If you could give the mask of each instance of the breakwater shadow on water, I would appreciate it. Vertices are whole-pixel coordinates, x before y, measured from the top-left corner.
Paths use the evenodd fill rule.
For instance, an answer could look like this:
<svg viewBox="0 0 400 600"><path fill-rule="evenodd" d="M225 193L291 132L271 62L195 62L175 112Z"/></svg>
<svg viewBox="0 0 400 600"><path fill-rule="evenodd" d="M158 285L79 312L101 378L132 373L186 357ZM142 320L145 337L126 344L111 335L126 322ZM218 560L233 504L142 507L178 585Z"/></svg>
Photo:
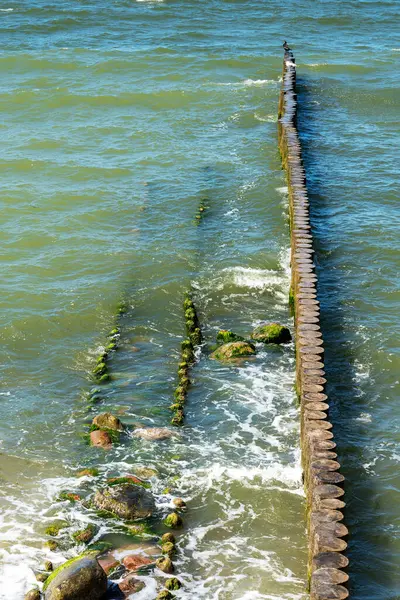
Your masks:
<svg viewBox="0 0 400 600"><path fill-rule="evenodd" d="M363 466L365 459L364 450L370 441L370 432L362 417L368 408L368 399L358 385L356 355L349 326L343 308L347 283L331 255L336 254L341 232L333 231L337 226L329 214L329 194L317 167L320 161L317 137L321 111L319 99L319 82L299 77L297 81L298 107L298 129L302 147L302 155L306 172L318 278L318 298L321 304L321 327L325 342L325 369L327 376L327 389L330 405L330 416L334 426L338 457L345 480L345 496L346 500L345 517L349 532L347 555L350 561L348 572L350 576L349 585L350 597L356 600L368 598L377 600L383 598L396 600L399 596L389 594L395 579L394 570L387 569L391 562L390 549L379 541L380 531L383 522L379 505L379 493L376 481ZM323 110L329 110L330 100L325 91L323 98L325 103ZM324 140L324 144L329 144L329 140Z"/></svg>

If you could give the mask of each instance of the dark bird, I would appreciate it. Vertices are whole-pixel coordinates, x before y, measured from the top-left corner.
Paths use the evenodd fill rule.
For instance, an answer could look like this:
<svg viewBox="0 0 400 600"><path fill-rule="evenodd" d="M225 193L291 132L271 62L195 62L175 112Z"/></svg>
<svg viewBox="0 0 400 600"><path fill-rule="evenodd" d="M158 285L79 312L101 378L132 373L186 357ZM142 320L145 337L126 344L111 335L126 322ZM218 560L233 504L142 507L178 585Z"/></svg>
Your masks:
<svg viewBox="0 0 400 600"><path fill-rule="evenodd" d="M290 48L287 43L286 40L285 40L283 44L283 48L286 50L290 50Z"/></svg>

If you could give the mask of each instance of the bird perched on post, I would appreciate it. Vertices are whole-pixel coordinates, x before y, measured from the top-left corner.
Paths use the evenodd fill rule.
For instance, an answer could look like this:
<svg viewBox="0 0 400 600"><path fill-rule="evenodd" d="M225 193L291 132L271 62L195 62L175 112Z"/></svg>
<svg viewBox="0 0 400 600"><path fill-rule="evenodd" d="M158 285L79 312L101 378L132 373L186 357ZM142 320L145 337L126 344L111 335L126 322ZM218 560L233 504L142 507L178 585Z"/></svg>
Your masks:
<svg viewBox="0 0 400 600"><path fill-rule="evenodd" d="M290 48L287 43L286 40L285 40L283 44L283 48L286 50L290 50Z"/></svg>

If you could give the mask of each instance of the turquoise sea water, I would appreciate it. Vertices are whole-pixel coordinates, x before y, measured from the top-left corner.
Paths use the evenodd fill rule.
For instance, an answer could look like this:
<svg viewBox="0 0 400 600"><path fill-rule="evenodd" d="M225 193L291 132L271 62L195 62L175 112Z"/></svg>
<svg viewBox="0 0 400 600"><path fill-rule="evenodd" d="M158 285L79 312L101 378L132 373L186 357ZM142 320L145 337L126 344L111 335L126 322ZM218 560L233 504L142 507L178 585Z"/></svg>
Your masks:
<svg viewBox="0 0 400 600"><path fill-rule="evenodd" d="M107 409L119 414L125 424L168 425L184 326L181 305L184 292L191 285L209 346L222 326L245 336L260 322L273 319L292 325L287 303L290 276L286 186L277 149L277 107L282 61L282 40L287 39L295 52L298 66L300 110L299 123L312 206L332 415L346 482L351 594L355 600L396 600L400 598L399 440L398 372L398 190L399 100L397 69L400 52L398 9L396 2L254 1L54 1L4 1L0 8L0 115L1 267L0 321L2 350L0 404L0 599L20 600L35 581L34 572L49 558L56 564L84 549L72 545L71 534L91 519L101 526L97 537L127 544L119 528L77 505L54 501L63 488L89 496L98 483L75 478L76 471L89 465L100 467L101 479L150 465L160 473L152 482L158 510L154 525L167 513L173 496L181 495L189 502L175 566L184 586L177 597L228 600L306 600L306 540L292 346L263 350L256 359L231 367L214 363L204 348L196 365L180 438L154 444L127 435L109 452L88 448L81 434L96 413ZM110 363L113 380L103 388L102 402L89 412L81 396L91 388L89 374L113 324L117 304L123 296L129 308L120 321L122 345ZM45 527L57 516L71 525L62 535L60 552L45 550ZM158 573L144 577L147 586L137 600L153 599L163 579ZM208 207L199 227L193 221L202 200Z"/></svg>

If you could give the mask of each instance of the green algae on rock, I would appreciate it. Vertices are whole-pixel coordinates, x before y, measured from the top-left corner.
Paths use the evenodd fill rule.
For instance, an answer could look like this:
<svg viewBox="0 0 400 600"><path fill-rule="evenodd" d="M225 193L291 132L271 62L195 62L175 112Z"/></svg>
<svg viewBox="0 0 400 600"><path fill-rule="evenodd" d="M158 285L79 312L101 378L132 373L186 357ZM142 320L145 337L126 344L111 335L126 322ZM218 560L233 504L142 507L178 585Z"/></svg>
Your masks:
<svg viewBox="0 0 400 600"><path fill-rule="evenodd" d="M164 524L168 527L173 528L177 528L182 527L183 523L181 516L174 512L167 515L167 516L164 520Z"/></svg>
<svg viewBox="0 0 400 600"><path fill-rule="evenodd" d="M92 423L101 429L111 430L120 432L123 431L123 426L119 418L116 417L110 413L106 412L98 415L94 417Z"/></svg>
<svg viewBox="0 0 400 600"><path fill-rule="evenodd" d="M223 345L219 347L211 354L211 358L219 360L226 360L254 355L256 354L255 346L249 342L241 341L231 342Z"/></svg>
<svg viewBox="0 0 400 600"><path fill-rule="evenodd" d="M39 600L41 599L41 595L39 589L32 589L25 594L24 599L25 600Z"/></svg>
<svg viewBox="0 0 400 600"><path fill-rule="evenodd" d="M181 581L177 578L176 577L172 577L172 578L167 579L164 584L168 591L169 590L175 590L173 591L179 590L182 586L182 585Z"/></svg>
<svg viewBox="0 0 400 600"><path fill-rule="evenodd" d="M176 542L175 536L170 532L166 532L162 537L160 542L162 546L163 545L167 543L170 543L175 544Z"/></svg>
<svg viewBox="0 0 400 600"><path fill-rule="evenodd" d="M156 566L162 571L169 574L174 572L174 566L171 560L168 556L163 556L156 560Z"/></svg>
<svg viewBox="0 0 400 600"><path fill-rule="evenodd" d="M92 477L97 477L99 474L99 470L96 468L87 468L80 471L75 475L78 477L85 477L83 476Z"/></svg>
<svg viewBox="0 0 400 600"><path fill-rule="evenodd" d="M107 511L124 520L132 520L150 517L155 510L155 503L152 494L140 486L129 483L125 483L98 490L95 494L93 501L94 506L98 509Z"/></svg>
<svg viewBox="0 0 400 600"><path fill-rule="evenodd" d="M162 554L169 555L167 556L172 557L176 550L176 548L174 544L170 542L166 542L168 543L163 544L161 550L162 550Z"/></svg>
<svg viewBox="0 0 400 600"><path fill-rule="evenodd" d="M271 323L258 326L251 334L251 338L256 341L267 343L281 344L290 342L292 338L290 332L288 328L277 323Z"/></svg>
<svg viewBox="0 0 400 600"><path fill-rule="evenodd" d="M84 555L71 559L59 567L52 573L44 584L45 600L83 600L102 600L106 594L107 586L107 576L99 564L96 558Z"/></svg>
<svg viewBox="0 0 400 600"><path fill-rule="evenodd" d="M58 535L61 530L66 528L70 525L65 521L56 521L51 524L47 526L45 530L45 534L50 536L55 537Z"/></svg>
<svg viewBox="0 0 400 600"><path fill-rule="evenodd" d="M217 332L216 340L218 344L224 344L232 342L240 341L244 341L244 338L236 334L229 330L219 330L218 334Z"/></svg>
<svg viewBox="0 0 400 600"><path fill-rule="evenodd" d="M81 543L88 543L92 540L95 535L97 531L97 528L92 524L88 524L85 528L74 533L72 537L76 542Z"/></svg>
<svg viewBox="0 0 400 600"><path fill-rule="evenodd" d="M156 600L171 600L176 597L175 595L171 594L171 592L167 590L163 590L157 595Z"/></svg>

